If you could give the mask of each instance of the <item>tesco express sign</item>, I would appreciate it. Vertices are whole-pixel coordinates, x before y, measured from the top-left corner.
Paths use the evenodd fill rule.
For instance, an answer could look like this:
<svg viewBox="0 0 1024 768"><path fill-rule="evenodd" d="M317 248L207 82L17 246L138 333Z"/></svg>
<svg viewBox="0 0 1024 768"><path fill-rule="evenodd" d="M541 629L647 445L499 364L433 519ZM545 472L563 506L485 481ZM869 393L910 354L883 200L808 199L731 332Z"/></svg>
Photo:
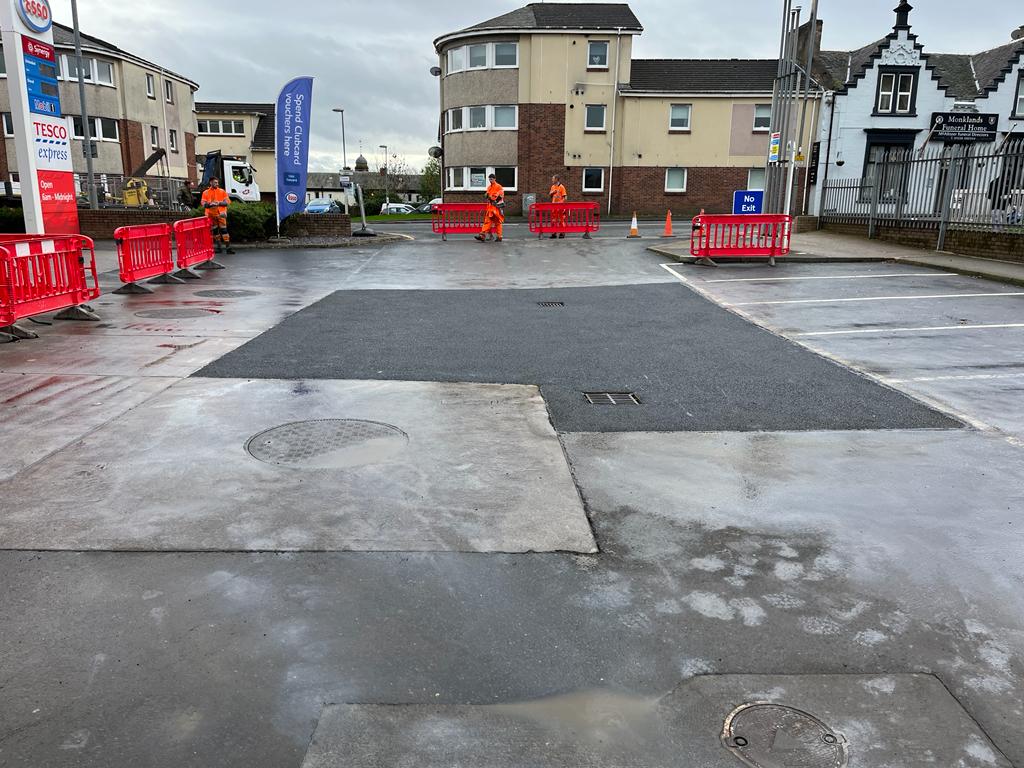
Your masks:
<svg viewBox="0 0 1024 768"><path fill-rule="evenodd" d="M52 14L49 0L17 0L16 9L22 21L29 29L38 34L46 33L52 27Z"/></svg>

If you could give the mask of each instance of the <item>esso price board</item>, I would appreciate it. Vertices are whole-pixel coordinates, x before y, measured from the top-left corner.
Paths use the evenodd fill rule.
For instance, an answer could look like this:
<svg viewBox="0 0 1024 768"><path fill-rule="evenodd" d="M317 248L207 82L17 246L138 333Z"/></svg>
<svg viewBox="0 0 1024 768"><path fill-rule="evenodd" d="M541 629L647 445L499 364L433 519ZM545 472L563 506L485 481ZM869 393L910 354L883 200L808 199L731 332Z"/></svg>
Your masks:
<svg viewBox="0 0 1024 768"><path fill-rule="evenodd" d="M62 117L60 102L55 50L52 46L23 35L22 39L27 92L30 112L55 117Z"/></svg>

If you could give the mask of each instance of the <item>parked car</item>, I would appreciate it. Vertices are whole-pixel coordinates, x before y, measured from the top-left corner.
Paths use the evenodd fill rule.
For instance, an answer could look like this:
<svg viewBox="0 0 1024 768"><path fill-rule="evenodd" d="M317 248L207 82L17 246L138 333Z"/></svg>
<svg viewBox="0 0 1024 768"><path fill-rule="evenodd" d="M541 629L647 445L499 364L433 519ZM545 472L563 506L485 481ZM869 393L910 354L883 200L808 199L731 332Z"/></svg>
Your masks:
<svg viewBox="0 0 1024 768"><path fill-rule="evenodd" d="M433 212L435 206L442 203L442 198L436 198L426 203L421 205L415 209L417 213L424 213L428 214Z"/></svg>
<svg viewBox="0 0 1024 768"><path fill-rule="evenodd" d="M304 212L308 214L332 214L341 213L341 208L337 201L329 198L315 198L307 203Z"/></svg>
<svg viewBox="0 0 1024 768"><path fill-rule="evenodd" d="M380 213L383 215L396 214L410 214L414 212L415 208L409 204L401 203L391 203L387 204L382 204Z"/></svg>

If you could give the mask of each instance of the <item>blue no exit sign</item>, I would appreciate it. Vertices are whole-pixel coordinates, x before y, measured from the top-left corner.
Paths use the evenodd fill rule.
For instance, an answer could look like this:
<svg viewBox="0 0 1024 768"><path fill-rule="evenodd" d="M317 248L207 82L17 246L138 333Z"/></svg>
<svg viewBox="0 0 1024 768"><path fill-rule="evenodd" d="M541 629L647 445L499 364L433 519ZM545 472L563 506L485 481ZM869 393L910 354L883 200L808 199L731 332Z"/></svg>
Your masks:
<svg viewBox="0 0 1024 768"><path fill-rule="evenodd" d="M733 214L760 214L763 210L763 202L764 192L761 190L743 190L734 192L734 197Z"/></svg>

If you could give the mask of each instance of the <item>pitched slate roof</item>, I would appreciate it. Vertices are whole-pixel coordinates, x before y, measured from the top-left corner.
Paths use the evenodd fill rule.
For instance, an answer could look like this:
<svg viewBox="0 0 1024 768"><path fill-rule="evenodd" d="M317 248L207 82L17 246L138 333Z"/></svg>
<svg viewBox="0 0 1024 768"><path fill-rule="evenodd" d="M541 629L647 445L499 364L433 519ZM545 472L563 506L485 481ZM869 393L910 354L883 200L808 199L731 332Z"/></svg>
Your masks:
<svg viewBox="0 0 1024 768"><path fill-rule="evenodd" d="M272 151L275 149L275 103L222 102L196 102L195 107L197 114L247 114L260 115L251 145L252 149Z"/></svg>
<svg viewBox="0 0 1024 768"><path fill-rule="evenodd" d="M507 31L554 30L602 30L613 31L620 28L624 31L642 32L643 27L627 4L607 3L532 3L519 9L442 36L435 40L435 47L448 38L474 32L485 33Z"/></svg>
<svg viewBox="0 0 1024 768"><path fill-rule="evenodd" d="M773 89L778 67L777 60L747 59L634 59L631 64L631 76L629 85L623 92L648 93L770 93Z"/></svg>
<svg viewBox="0 0 1024 768"><path fill-rule="evenodd" d="M80 31L80 37L84 47L104 51L118 58L127 58L138 62L155 70L161 70L168 74L198 88L198 84L189 78L126 51L113 44ZM52 26L53 37L55 46L65 48L74 48L74 35L73 28L54 22Z"/></svg>

